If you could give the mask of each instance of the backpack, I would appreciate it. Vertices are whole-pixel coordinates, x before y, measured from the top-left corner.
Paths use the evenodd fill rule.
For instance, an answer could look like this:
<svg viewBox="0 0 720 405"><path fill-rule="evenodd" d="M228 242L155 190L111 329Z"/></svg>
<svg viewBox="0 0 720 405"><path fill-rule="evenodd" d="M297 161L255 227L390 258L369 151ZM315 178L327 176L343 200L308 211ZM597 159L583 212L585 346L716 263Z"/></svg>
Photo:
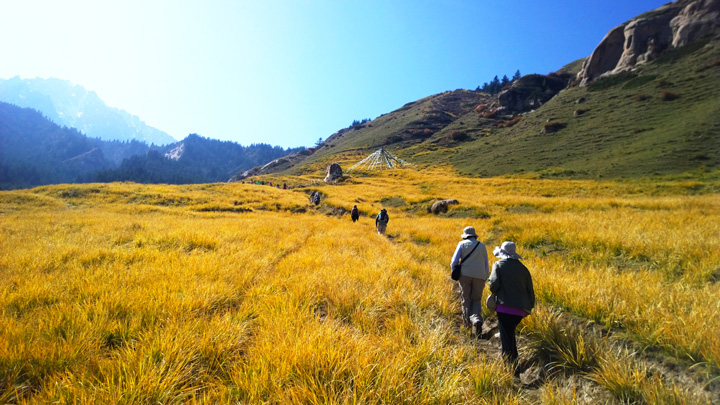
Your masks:
<svg viewBox="0 0 720 405"><path fill-rule="evenodd" d="M386 211L381 211L378 215L378 220L382 222L388 222L389 219Z"/></svg>

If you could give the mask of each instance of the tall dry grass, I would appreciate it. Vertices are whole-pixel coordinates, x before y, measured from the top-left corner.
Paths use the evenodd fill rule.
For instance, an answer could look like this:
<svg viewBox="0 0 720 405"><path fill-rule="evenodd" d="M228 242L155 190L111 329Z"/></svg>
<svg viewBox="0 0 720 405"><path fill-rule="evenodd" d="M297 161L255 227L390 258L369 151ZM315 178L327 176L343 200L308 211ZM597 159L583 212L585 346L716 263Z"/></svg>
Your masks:
<svg viewBox="0 0 720 405"><path fill-rule="evenodd" d="M718 372L718 320L719 206L717 195L692 195L682 183L657 184L580 182L510 179L460 179L443 171L424 173L406 170L352 178L341 185L314 184L307 189L281 190L262 186L230 184L179 186L146 186L130 184L52 186L0 193L0 402L86 402L121 403L176 402L424 403L521 402L527 400L505 365L483 355L477 345L457 327L459 308L448 274L449 260L464 225L474 225L489 249L506 239L515 239L535 279L539 301L629 332L639 342L706 365L711 374ZM426 207L433 198L456 198L461 202L440 218L427 214ZM372 217L384 204L388 204L391 218L386 237L375 234ZM324 213L350 209L356 203L363 214L359 223ZM322 191L324 198L319 209L308 204L306 196L310 189ZM614 362L607 363L595 379L609 381ZM291 184L309 183L309 179L297 178ZM555 397L551 386L544 397Z"/></svg>

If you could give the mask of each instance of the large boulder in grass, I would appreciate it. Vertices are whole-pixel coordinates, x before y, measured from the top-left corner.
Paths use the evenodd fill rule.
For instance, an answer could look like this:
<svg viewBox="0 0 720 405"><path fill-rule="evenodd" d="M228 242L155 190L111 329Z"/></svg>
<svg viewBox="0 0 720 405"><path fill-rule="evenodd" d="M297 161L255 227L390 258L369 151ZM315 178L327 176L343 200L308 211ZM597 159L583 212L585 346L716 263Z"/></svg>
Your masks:
<svg viewBox="0 0 720 405"><path fill-rule="evenodd" d="M324 181L328 183L333 182L339 178L342 177L343 173L340 165L336 162L333 163L327 167L326 172L326 176L324 180Z"/></svg>
<svg viewBox="0 0 720 405"><path fill-rule="evenodd" d="M436 201L429 207L428 211L433 214L436 215L447 212L450 205L455 205L460 203L455 199L449 199L443 200Z"/></svg>
<svg viewBox="0 0 720 405"><path fill-rule="evenodd" d="M444 213L448 211L448 205L446 201L442 200L443 201L438 201L434 202L430 208L430 212L435 215L437 215L441 213Z"/></svg>

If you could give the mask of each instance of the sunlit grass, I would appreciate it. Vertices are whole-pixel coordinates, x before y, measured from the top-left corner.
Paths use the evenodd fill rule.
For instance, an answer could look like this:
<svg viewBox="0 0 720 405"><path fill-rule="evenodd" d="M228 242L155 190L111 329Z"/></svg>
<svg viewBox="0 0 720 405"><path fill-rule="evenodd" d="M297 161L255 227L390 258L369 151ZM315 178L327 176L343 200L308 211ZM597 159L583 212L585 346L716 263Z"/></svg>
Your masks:
<svg viewBox="0 0 720 405"><path fill-rule="evenodd" d="M694 195L680 181L661 184L458 178L449 173L402 170L352 177L342 185L326 185L302 178L287 179L291 185L308 184L307 188L288 190L246 184L168 185L104 184L51 186L0 193L0 402L132 402L412 403L523 402L510 370L495 358L485 357L459 327L459 305L449 277L449 260L464 225L473 225L489 249L507 239L515 240L534 278L539 301L546 308L554 307L629 333L636 342L703 365L716 375L720 362L719 318L720 200L716 194ZM633 378L655 384L642 368L626 377L613 371L619 359L575 350L587 348L587 336L566 329L575 346L564 346L565 360L555 358L558 367L586 372L621 399L648 398L668 392L634 394L623 387ZM542 342L536 331L543 325L549 337L564 327L542 309L523 323L530 341ZM456 198L461 203L442 216L427 214L427 204L441 198ZM386 237L375 234L373 217L384 204L386 200L391 218ZM362 212L360 222L324 213L348 211L356 203ZM323 192L320 208L308 204L309 189ZM544 398L566 397L549 387Z"/></svg>

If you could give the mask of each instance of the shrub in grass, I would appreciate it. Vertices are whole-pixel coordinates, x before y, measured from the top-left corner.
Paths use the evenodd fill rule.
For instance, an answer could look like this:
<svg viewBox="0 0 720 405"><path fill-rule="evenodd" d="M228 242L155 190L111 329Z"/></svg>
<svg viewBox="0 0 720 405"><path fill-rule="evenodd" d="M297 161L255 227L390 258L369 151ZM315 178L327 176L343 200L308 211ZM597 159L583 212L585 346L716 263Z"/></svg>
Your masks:
<svg viewBox="0 0 720 405"><path fill-rule="evenodd" d="M466 132L462 131L454 131L450 133L449 138L450 140L460 142L465 141L470 139L470 137Z"/></svg>
<svg viewBox="0 0 720 405"><path fill-rule="evenodd" d="M700 398L693 398L690 393L679 388L674 384L668 386L658 375L654 375L646 366L642 365L633 359L634 355L626 352L621 352L617 354L608 353L600 361L597 368L588 375L589 379L599 384L609 391L615 397L624 403L666 403L679 404L705 402Z"/></svg>
<svg viewBox="0 0 720 405"><path fill-rule="evenodd" d="M656 81L656 87L661 88L665 88L669 87L673 85L674 84L670 82L665 78L658 78Z"/></svg>
<svg viewBox="0 0 720 405"><path fill-rule="evenodd" d="M558 121L552 121L545 123L543 126L543 133L551 133L556 132L566 127L566 124Z"/></svg>
<svg viewBox="0 0 720 405"><path fill-rule="evenodd" d="M659 98L663 101L672 101L680 97L679 94L673 92L665 89L660 94Z"/></svg>
<svg viewBox="0 0 720 405"><path fill-rule="evenodd" d="M402 142L403 140L403 138L401 136L397 135L393 135L386 138L386 139L383 144L386 145Z"/></svg>
<svg viewBox="0 0 720 405"><path fill-rule="evenodd" d="M588 91L592 92L607 89L627 82L637 77L636 73L630 72L622 72L617 74L606 76L601 77L597 79L590 83L587 87Z"/></svg>
<svg viewBox="0 0 720 405"><path fill-rule="evenodd" d="M518 116L508 121L501 122L497 124L497 127L502 128L507 127L511 127L513 126L522 120L522 116Z"/></svg>
<svg viewBox="0 0 720 405"><path fill-rule="evenodd" d="M489 398L496 397L501 397L503 394L511 391L513 384L513 372L505 363L489 361L485 360L469 370L470 380L474 389L480 396Z"/></svg>
<svg viewBox="0 0 720 405"><path fill-rule="evenodd" d="M599 338L589 333L582 327L563 320L559 312L549 312L539 308L529 319L528 323L524 329L530 341L529 346L534 360L548 365L550 369L561 370L574 370L582 372L589 372L598 367L602 351L601 342Z"/></svg>
<svg viewBox="0 0 720 405"><path fill-rule="evenodd" d="M633 89L639 87L656 79L658 77L655 75L645 75L641 76L635 77L626 82L622 87L624 89Z"/></svg>

